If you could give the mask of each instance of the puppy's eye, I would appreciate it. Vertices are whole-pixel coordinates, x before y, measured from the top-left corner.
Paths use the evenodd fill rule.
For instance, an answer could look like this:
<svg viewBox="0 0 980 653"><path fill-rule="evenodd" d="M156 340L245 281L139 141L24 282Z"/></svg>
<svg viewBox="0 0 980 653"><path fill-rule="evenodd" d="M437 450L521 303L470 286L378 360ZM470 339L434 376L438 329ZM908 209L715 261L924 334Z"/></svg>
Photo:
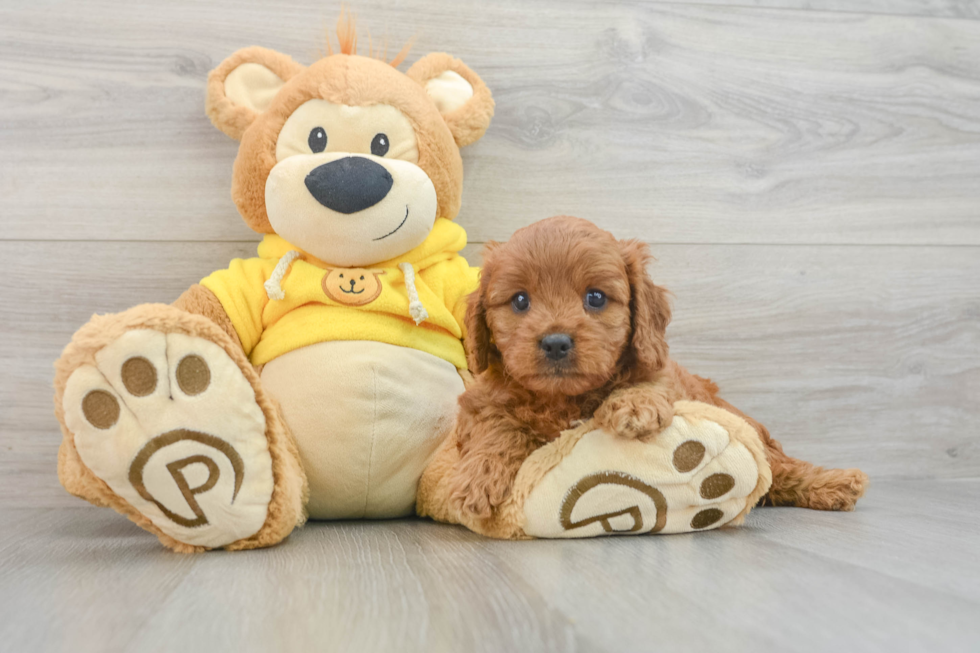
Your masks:
<svg viewBox="0 0 980 653"><path fill-rule="evenodd" d="M308 145L313 153L320 153L325 150L327 143L327 136L325 130L321 127L315 127L310 133L308 139Z"/></svg>
<svg viewBox="0 0 980 653"><path fill-rule="evenodd" d="M371 143L371 153L376 156L383 157L389 151L389 140L386 134L382 133L376 134Z"/></svg>
<svg viewBox="0 0 980 653"><path fill-rule="evenodd" d="M601 310L607 305L607 296L601 290L595 289L589 289L585 296L585 301L586 307L592 310Z"/></svg>
<svg viewBox="0 0 980 653"><path fill-rule="evenodd" d="M514 311L518 313L526 312L530 306L530 299L528 294L524 292L518 292L512 297L511 302Z"/></svg>

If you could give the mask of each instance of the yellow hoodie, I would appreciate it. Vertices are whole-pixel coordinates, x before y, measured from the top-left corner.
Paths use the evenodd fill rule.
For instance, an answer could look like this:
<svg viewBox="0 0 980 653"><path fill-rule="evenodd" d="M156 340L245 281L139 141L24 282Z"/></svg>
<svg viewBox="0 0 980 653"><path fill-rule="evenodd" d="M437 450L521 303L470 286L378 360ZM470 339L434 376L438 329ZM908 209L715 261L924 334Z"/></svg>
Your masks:
<svg viewBox="0 0 980 653"><path fill-rule="evenodd" d="M294 247L277 235L266 235L258 247L258 258L232 260L228 269L215 272L201 281L219 300L237 332L246 353L254 365L260 365L290 351L319 342L341 340L372 340L417 349L444 359L460 369L467 369L462 343L467 295L478 287L478 268L471 267L459 253L466 244L466 232L453 222L439 218L425 241L408 253L366 268L341 268L330 265Z"/></svg>

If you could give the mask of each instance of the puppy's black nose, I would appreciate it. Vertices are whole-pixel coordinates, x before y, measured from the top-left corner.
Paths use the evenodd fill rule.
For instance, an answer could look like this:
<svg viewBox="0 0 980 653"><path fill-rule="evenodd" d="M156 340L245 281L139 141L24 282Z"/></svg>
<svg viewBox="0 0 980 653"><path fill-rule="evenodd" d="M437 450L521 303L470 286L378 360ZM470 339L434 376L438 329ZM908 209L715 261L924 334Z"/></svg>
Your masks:
<svg viewBox="0 0 980 653"><path fill-rule="evenodd" d="M349 156L316 167L305 177L305 185L316 200L325 207L343 214L350 214L366 209L380 202L389 192L393 184L393 177L383 166L367 158L358 156Z"/></svg>
<svg viewBox="0 0 980 653"><path fill-rule="evenodd" d="M563 333L556 333L547 335L539 341L539 347L544 351L547 358L556 361L565 358L574 345L572 338L568 335Z"/></svg>

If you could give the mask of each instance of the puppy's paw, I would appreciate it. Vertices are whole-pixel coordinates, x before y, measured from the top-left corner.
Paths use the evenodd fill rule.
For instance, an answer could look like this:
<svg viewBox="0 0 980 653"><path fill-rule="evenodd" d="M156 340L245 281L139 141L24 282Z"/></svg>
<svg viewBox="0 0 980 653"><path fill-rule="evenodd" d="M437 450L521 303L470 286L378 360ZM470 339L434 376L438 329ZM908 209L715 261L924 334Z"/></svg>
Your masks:
<svg viewBox="0 0 980 653"><path fill-rule="evenodd" d="M459 463L455 469L448 486L450 507L459 515L464 518L484 520L492 519L496 510L509 498L518 470L529 453L521 447L502 450L473 452L462 449Z"/></svg>
<svg viewBox="0 0 980 653"><path fill-rule="evenodd" d="M455 488L450 495L450 503L457 512L466 514L472 518L484 520L491 518L496 507L503 502L506 492L493 477L483 480L471 477L454 484Z"/></svg>
<svg viewBox="0 0 980 653"><path fill-rule="evenodd" d="M466 514L473 518L485 520L491 518L493 507L489 494L474 487L469 487L464 490L459 490L453 493L450 497L450 502L453 508L456 512Z"/></svg>
<svg viewBox="0 0 980 653"><path fill-rule="evenodd" d="M662 393L647 388L637 387L614 393L601 405L594 415L594 426L626 438L646 440L651 438L668 426L674 418L673 406Z"/></svg>

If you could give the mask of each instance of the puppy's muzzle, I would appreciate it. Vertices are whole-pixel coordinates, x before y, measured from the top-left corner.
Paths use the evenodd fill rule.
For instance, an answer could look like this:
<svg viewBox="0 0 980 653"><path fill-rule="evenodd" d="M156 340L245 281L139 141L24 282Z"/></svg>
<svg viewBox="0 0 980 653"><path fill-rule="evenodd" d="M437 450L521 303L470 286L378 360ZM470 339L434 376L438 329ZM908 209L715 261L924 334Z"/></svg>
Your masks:
<svg viewBox="0 0 980 653"><path fill-rule="evenodd" d="M568 334L560 333L555 333L544 336L539 342L539 348L544 351L546 358L553 361L558 361L566 358L574 346L574 341Z"/></svg>
<svg viewBox="0 0 980 653"><path fill-rule="evenodd" d="M393 177L383 166L367 158L358 156L348 156L316 167L305 177L305 185L314 198L323 206L339 213L350 214L358 212L375 205L385 198L393 184Z"/></svg>

